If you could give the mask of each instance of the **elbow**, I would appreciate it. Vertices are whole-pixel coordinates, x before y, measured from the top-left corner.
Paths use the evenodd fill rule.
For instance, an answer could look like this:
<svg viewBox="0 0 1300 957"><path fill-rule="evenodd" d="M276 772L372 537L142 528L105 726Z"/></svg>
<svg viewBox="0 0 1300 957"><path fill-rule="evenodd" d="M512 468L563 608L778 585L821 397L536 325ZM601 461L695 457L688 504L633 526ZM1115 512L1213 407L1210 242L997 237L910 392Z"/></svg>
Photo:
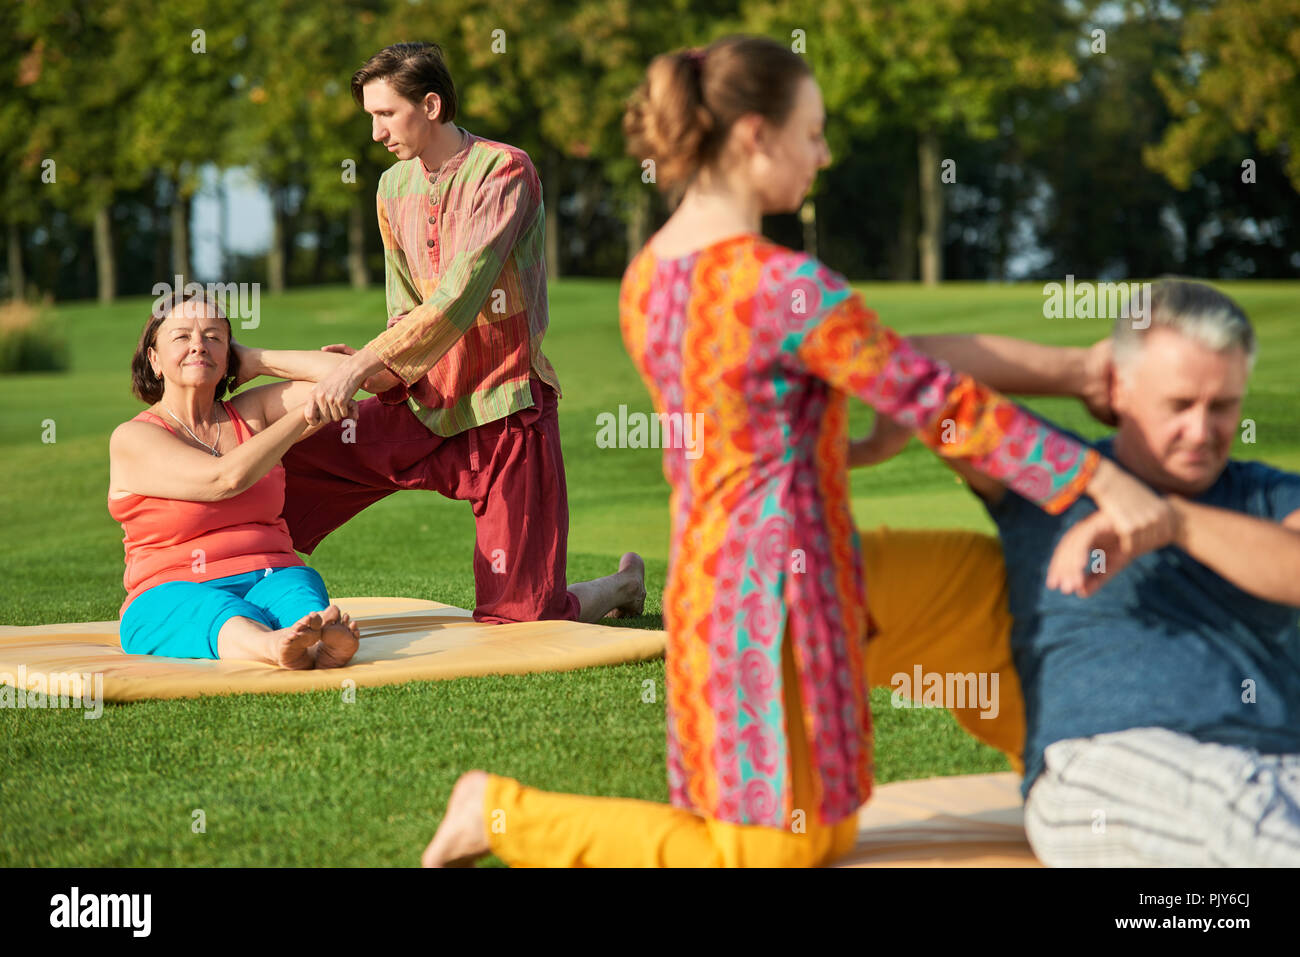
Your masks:
<svg viewBox="0 0 1300 957"><path fill-rule="evenodd" d="M210 486L212 495L210 501L221 501L235 497L245 491L250 484L245 477L230 469L221 469Z"/></svg>

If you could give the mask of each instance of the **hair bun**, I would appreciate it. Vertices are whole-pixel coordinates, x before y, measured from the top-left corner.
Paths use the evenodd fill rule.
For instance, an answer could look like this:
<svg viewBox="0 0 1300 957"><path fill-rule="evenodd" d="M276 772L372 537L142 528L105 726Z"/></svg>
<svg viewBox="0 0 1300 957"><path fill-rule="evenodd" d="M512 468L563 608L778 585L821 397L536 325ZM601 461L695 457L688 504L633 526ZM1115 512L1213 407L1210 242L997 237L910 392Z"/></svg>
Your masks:
<svg viewBox="0 0 1300 957"><path fill-rule="evenodd" d="M673 190L686 184L701 167L714 160L735 120L748 113L756 113L778 126L786 120L793 105L797 81L811 73L805 61L782 44L764 37L736 36L720 39L706 48L689 48L655 56L647 69L644 79L629 101L622 121L630 155L655 162L655 181L661 189Z"/></svg>

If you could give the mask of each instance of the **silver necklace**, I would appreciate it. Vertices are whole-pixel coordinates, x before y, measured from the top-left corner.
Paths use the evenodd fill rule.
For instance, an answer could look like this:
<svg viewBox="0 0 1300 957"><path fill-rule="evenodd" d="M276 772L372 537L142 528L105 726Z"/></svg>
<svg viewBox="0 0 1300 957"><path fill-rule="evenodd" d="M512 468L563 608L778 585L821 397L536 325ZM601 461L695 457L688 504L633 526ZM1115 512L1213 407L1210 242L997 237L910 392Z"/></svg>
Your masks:
<svg viewBox="0 0 1300 957"><path fill-rule="evenodd" d="M213 456L220 457L220 453L215 446L209 445L201 439L181 420L170 410L167 406L163 405L164 409L181 425L192 438L211 451ZM218 433L215 445L219 446L221 434L221 422L218 420Z"/></svg>

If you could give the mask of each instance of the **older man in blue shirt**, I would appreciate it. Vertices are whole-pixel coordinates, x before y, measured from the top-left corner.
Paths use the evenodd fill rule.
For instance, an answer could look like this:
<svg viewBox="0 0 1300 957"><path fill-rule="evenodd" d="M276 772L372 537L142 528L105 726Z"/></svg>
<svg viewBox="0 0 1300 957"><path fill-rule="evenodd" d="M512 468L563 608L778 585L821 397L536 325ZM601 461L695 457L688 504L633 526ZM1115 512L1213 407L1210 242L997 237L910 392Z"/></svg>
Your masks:
<svg viewBox="0 0 1300 957"><path fill-rule="evenodd" d="M1113 340L1118 431L1094 446L1164 495L1175 517L1173 539L1148 552L1123 548L1104 516L1083 500L1059 516L1043 515L1015 494L968 470L961 470L998 525L1006 562L1012 624L1012 651L1024 692L1027 722L1024 785L1027 833L1038 857L1052 865L1300 865L1300 475L1229 458L1257 345L1249 321L1234 301L1203 284L1165 280L1155 286L1149 326L1120 319Z"/></svg>
<svg viewBox="0 0 1300 957"><path fill-rule="evenodd" d="M1053 517L958 462L949 462L982 498L999 530L1006 570L1011 652L1024 695L1026 830L1036 855L1050 865L1300 865L1300 476L1255 462L1234 461L1229 457L1257 347L1250 321L1235 302L1204 284L1169 279L1155 284L1145 320L1119 319L1112 340L1114 376L1110 397L1119 429L1093 446L1162 494L1169 512L1161 538L1126 542L1088 500ZM933 554L928 577L958 595L991 588L989 564L957 555ZM997 387L1015 389L1002 368L949 336L918 342ZM875 461L900 447L885 422L867 442L888 451L867 457ZM1003 618L976 622L976 627L1005 634Z"/></svg>

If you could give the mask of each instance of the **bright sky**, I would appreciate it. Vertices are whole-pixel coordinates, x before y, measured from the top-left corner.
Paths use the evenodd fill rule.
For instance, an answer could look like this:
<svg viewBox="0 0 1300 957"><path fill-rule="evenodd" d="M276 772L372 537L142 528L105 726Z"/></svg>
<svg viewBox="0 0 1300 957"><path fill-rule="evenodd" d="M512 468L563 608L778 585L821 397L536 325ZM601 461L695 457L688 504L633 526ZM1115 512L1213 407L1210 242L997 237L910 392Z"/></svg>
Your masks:
<svg viewBox="0 0 1300 957"><path fill-rule="evenodd" d="M264 254L269 247L272 229L271 207L268 193L241 170L227 170L223 178L226 190L225 241L228 251L244 255ZM221 206L218 197L216 168L211 166L203 170L203 186L194 198L191 224L192 264L199 282L228 281L220 251L220 230Z"/></svg>

